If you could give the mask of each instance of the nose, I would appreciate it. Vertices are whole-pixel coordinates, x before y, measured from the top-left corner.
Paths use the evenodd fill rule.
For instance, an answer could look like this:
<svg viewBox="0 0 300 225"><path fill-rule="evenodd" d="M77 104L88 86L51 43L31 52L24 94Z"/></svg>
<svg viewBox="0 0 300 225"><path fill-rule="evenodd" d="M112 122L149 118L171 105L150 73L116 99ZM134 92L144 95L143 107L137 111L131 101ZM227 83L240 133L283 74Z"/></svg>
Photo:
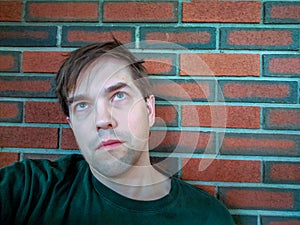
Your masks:
<svg viewBox="0 0 300 225"><path fill-rule="evenodd" d="M102 104L98 102L96 108L95 106L95 110L96 128L98 133L100 130L113 129L116 127L117 123L112 113L111 107L106 104Z"/></svg>

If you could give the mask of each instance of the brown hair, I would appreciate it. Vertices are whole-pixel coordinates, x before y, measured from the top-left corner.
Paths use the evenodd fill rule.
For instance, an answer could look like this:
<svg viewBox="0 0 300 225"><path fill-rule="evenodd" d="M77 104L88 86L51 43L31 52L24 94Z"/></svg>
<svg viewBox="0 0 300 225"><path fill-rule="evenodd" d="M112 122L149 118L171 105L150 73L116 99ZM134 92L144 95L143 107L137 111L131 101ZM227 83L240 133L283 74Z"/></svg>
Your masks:
<svg viewBox="0 0 300 225"><path fill-rule="evenodd" d="M95 60L104 55L124 60L128 62L132 73L133 79L137 81L136 84L142 94L145 98L152 94L152 87L150 81L149 81L147 72L144 66L142 65L143 61L138 59L120 42L114 38L114 41L111 42L91 44L80 48L70 53L68 57L64 62L60 68L57 74L56 79L56 93L63 111L65 115L69 116L69 106L67 98L71 91L75 90L78 78L81 71L87 66Z"/></svg>

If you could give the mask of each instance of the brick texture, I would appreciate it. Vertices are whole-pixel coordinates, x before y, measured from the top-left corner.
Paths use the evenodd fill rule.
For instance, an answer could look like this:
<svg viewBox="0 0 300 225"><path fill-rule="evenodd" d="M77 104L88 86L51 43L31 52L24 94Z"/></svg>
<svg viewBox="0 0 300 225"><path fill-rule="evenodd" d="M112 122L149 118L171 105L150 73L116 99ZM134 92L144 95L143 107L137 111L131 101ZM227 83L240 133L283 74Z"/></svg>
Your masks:
<svg viewBox="0 0 300 225"><path fill-rule="evenodd" d="M65 116L60 108L59 104L55 102L26 102L25 105L25 122L28 123L66 123L66 116Z"/></svg>
<svg viewBox="0 0 300 225"><path fill-rule="evenodd" d="M176 74L176 66L175 68L177 58L175 54L165 53L166 54L148 53L137 53L136 56L144 61L143 65L144 65L147 70L149 75L168 75L172 76Z"/></svg>
<svg viewBox="0 0 300 225"><path fill-rule="evenodd" d="M152 130L150 137L150 147L151 151L159 152L188 153L192 154L193 153L215 153L215 134L213 133L196 132L176 131L160 131Z"/></svg>
<svg viewBox="0 0 300 225"><path fill-rule="evenodd" d="M222 39L221 44L221 48L226 49L263 49L278 50L276 49L283 50L296 50L300 47L298 46L299 38L299 34L298 30L294 29L243 29L221 28L221 37Z"/></svg>
<svg viewBox="0 0 300 225"><path fill-rule="evenodd" d="M76 150L80 148L78 146L72 130L69 128L63 128L62 131L61 142L60 147L63 149L72 150Z"/></svg>
<svg viewBox="0 0 300 225"><path fill-rule="evenodd" d="M259 107L255 107L253 106L249 107L245 106L202 106L186 105L182 107L182 126L192 126L215 127L240 128L248 128L252 129L260 127L260 116L259 118L260 111Z"/></svg>
<svg viewBox="0 0 300 225"><path fill-rule="evenodd" d="M0 45L3 46L43 46L45 47L50 46L56 46L56 35L57 37L56 27L50 27L52 26L47 27L39 26L3 26L1 27L0 28Z"/></svg>
<svg viewBox="0 0 300 225"><path fill-rule="evenodd" d="M22 68L23 72L30 72L49 73L56 73L63 62L63 61L67 55L67 53L61 52L24 52L23 55L23 61Z"/></svg>
<svg viewBox="0 0 300 225"><path fill-rule="evenodd" d="M299 209L296 203L299 199L299 190L287 190L283 189L263 188L220 188L219 193L220 199L230 208L256 209L263 208L271 210L279 210L284 209L294 211Z"/></svg>
<svg viewBox="0 0 300 225"><path fill-rule="evenodd" d="M266 162L265 169L265 173L264 175L266 184L267 183L282 183L282 182L286 183L290 183L299 184L300 182L300 163L290 163L270 162Z"/></svg>
<svg viewBox="0 0 300 225"><path fill-rule="evenodd" d="M180 58L180 75L201 76L259 76L260 73L259 68L260 60L259 55L255 54L182 54Z"/></svg>
<svg viewBox="0 0 300 225"><path fill-rule="evenodd" d="M15 76L2 76L4 77L0 77L0 96L2 97L6 96L23 97L55 97L55 93L54 92L55 86L53 77L49 77L45 76L46 77L31 76L25 77Z"/></svg>
<svg viewBox="0 0 300 225"><path fill-rule="evenodd" d="M299 23L300 21L300 4L299 2L285 1L281 1L277 2L273 1L274 2L266 2L264 6L265 10L265 15L264 19L265 23Z"/></svg>
<svg viewBox="0 0 300 225"><path fill-rule="evenodd" d="M226 133L223 139L219 139L223 141L220 150L220 154L230 155L234 154L235 155L254 155L287 156L295 156L300 157L300 135L271 134L248 134L230 133Z"/></svg>
<svg viewBox="0 0 300 225"><path fill-rule="evenodd" d="M154 92L156 97L161 100L182 100L186 101L190 100L201 101L205 101L214 99L214 89L213 82L209 81L202 80L198 82L194 80L187 81L174 79L174 80L169 79L159 80L154 80L153 78L152 82L154 87Z"/></svg>
<svg viewBox="0 0 300 225"><path fill-rule="evenodd" d="M22 11L22 2L18 1L1 1L0 4L0 21L7 22L19 22L21 21Z"/></svg>
<svg viewBox="0 0 300 225"><path fill-rule="evenodd" d="M4 101L0 101L0 122L22 122L23 109L23 105L22 102L14 102Z"/></svg>
<svg viewBox="0 0 300 225"><path fill-rule="evenodd" d="M208 159L199 159L193 158L195 159L183 159L183 164L184 166L182 170L182 178L188 180L214 181L231 182L260 182L260 161L250 161L230 160Z"/></svg>
<svg viewBox="0 0 300 225"><path fill-rule="evenodd" d="M178 126L178 107L173 106L169 105L156 105L155 115L156 117L156 121L155 126Z"/></svg>
<svg viewBox="0 0 300 225"><path fill-rule="evenodd" d="M104 2L103 9L103 21L106 22L177 22L177 2L165 2Z"/></svg>
<svg viewBox="0 0 300 225"><path fill-rule="evenodd" d="M298 100L296 95L298 86L296 82L280 82L272 81L274 82L258 81L245 81L227 80L225 81L220 81L219 84L222 91L220 100L224 99L227 102L259 102L282 103L297 103Z"/></svg>
<svg viewBox="0 0 300 225"><path fill-rule="evenodd" d="M266 108L263 110L264 118L264 128L267 129L283 129L300 130L300 109L298 108Z"/></svg>
<svg viewBox="0 0 300 225"><path fill-rule="evenodd" d="M273 216L263 216L262 219L262 225L300 225L300 217L296 217L290 216L292 217Z"/></svg>
<svg viewBox="0 0 300 225"><path fill-rule="evenodd" d="M177 48L181 49L185 48L194 49L211 49L215 48L215 29L209 28L205 28L201 27L193 28L180 27L172 28L153 27L149 28L145 28L141 29L141 37L142 43L142 47L151 48L156 48L160 49L165 48L177 49Z"/></svg>
<svg viewBox="0 0 300 225"><path fill-rule="evenodd" d="M0 152L0 168L4 168L3 167L11 165L13 163L18 161L19 159L19 153L12 153Z"/></svg>
<svg viewBox="0 0 300 225"><path fill-rule="evenodd" d="M87 1L83 2L49 2L51 1L45 2L33 2L29 1L26 5L26 21L64 21L68 22L75 21L87 21L94 22L98 20L99 11L98 10L98 2L91 2Z"/></svg>
<svg viewBox="0 0 300 225"><path fill-rule="evenodd" d="M265 55L264 58L264 69L265 67L264 74L267 76L286 76L290 77L291 76L295 76L300 77L300 56L296 54L297 55Z"/></svg>
<svg viewBox="0 0 300 225"><path fill-rule="evenodd" d="M54 128L31 127L1 127L0 132L0 146L3 147L29 148L55 148L59 147L57 145L58 129Z"/></svg>
<svg viewBox="0 0 300 225"><path fill-rule="evenodd" d="M3 72L18 72L20 71L19 60L20 52L10 51L11 52L4 51L0 51L0 71Z"/></svg>
<svg viewBox="0 0 300 225"><path fill-rule="evenodd" d="M72 47L77 46L75 47L81 46L92 43L98 42L102 42L111 41L112 37L116 38L123 43L129 43L134 41L134 29L130 28L120 27L106 27L100 26L102 27L91 26L87 27L83 26L64 26L62 33L63 34L62 41L62 46Z"/></svg>
<svg viewBox="0 0 300 225"><path fill-rule="evenodd" d="M228 23L259 23L260 19L260 2L252 1L247 2L241 1L234 1L230 2L226 1L200 1L198 2L183 2L182 17L182 22L208 22L215 23L213 22Z"/></svg>

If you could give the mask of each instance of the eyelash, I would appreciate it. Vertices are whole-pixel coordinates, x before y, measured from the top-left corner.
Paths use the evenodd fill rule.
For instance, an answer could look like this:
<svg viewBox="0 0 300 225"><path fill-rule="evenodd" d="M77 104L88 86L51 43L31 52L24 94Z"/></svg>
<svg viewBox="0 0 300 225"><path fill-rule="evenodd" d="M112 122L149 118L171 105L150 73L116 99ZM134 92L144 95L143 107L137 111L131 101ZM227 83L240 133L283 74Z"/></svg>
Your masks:
<svg viewBox="0 0 300 225"><path fill-rule="evenodd" d="M77 111L81 111L86 110L87 107L89 107L89 104L86 102L80 102L74 105L74 110ZM81 105L84 104L85 106L85 108L83 109L79 109L77 108Z"/></svg>
<svg viewBox="0 0 300 225"><path fill-rule="evenodd" d="M112 96L112 102L116 96L120 94L124 95L122 96L124 97L120 97L122 98L117 100L118 101L120 101L126 98L127 96L127 94L125 92L121 91L117 92Z"/></svg>

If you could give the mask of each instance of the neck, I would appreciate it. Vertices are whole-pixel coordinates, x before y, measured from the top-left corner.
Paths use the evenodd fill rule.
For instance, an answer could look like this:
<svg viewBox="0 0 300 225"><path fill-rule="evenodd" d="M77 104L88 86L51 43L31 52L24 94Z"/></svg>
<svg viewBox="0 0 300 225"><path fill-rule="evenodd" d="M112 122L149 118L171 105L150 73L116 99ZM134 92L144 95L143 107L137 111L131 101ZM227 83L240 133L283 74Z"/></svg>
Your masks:
<svg viewBox="0 0 300 225"><path fill-rule="evenodd" d="M96 178L100 182L114 191L128 198L144 201L149 201L159 199L165 196L169 193L171 187L171 183L169 178L159 172L151 165L149 160L143 166L137 165L132 166L129 170L120 176L116 177L106 177L91 167L91 171Z"/></svg>

